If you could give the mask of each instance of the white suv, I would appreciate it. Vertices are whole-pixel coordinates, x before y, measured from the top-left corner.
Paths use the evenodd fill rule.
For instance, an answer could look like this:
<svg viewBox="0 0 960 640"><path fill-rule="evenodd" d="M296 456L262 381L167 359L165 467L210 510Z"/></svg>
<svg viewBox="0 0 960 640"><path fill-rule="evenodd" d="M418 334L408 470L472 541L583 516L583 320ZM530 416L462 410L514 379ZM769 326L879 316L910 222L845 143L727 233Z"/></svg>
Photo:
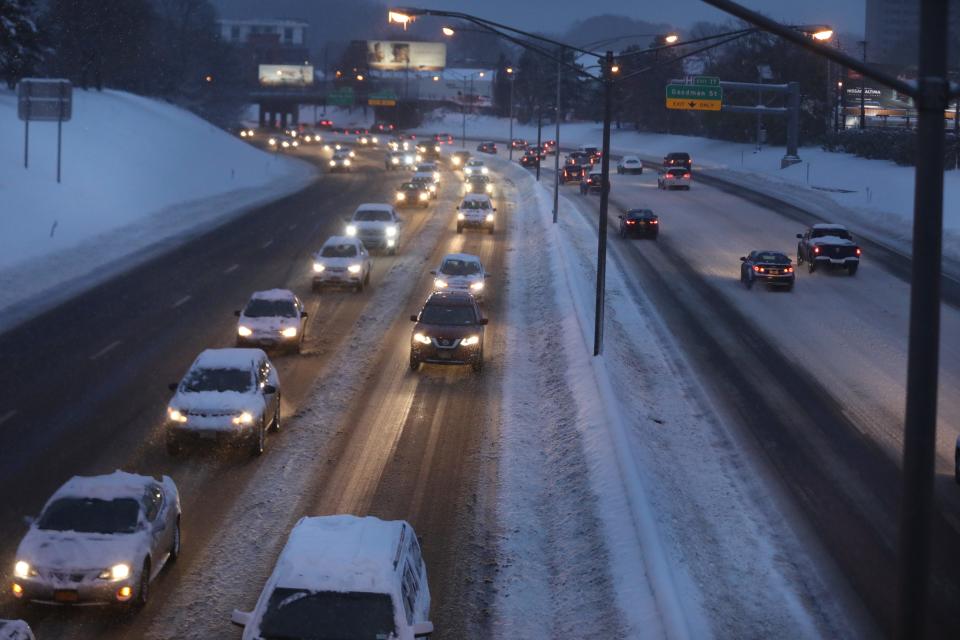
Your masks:
<svg viewBox="0 0 960 640"><path fill-rule="evenodd" d="M495 232L495 215L496 209L492 204L490 197L485 194L467 194L457 210L457 233L461 233L465 227L470 227L487 229L490 235Z"/></svg>
<svg viewBox="0 0 960 640"><path fill-rule="evenodd" d="M435 276L434 285L434 291L462 291L470 293L476 298L478 302L482 300L485 288L485 280L491 275L486 273L479 257L471 254L455 253L444 256L439 268L430 272Z"/></svg>
<svg viewBox="0 0 960 640"><path fill-rule="evenodd" d="M283 289L273 289L254 293L244 308L235 312L238 320L236 347L257 346L263 348L278 347L283 350L300 351L307 314L303 304L293 292Z"/></svg>
<svg viewBox="0 0 960 640"><path fill-rule="evenodd" d="M365 285L369 284L372 262L370 255L363 243L355 237L343 236L333 236L327 240L318 252L314 254L312 288L317 291L329 286L352 287L358 292L362 291Z"/></svg>
<svg viewBox="0 0 960 640"><path fill-rule="evenodd" d="M392 255L396 254L400 243L401 225L401 219L391 204L368 203L359 205L346 227L346 235L360 240L365 247L383 249Z"/></svg>

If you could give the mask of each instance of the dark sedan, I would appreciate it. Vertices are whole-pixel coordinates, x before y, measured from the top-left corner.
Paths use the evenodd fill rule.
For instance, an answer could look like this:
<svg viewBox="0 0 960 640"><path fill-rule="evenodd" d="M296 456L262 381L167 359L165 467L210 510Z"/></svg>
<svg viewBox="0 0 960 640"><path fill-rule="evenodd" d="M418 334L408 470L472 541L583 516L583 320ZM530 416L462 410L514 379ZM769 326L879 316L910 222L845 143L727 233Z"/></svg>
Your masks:
<svg viewBox="0 0 960 640"><path fill-rule="evenodd" d="M655 239L658 237L660 222L658 216L652 211L648 209L633 209L619 216L619 228L620 236L624 238L631 237L647 237Z"/></svg>
<svg viewBox="0 0 960 640"><path fill-rule="evenodd" d="M524 153L519 160L519 164L524 167L534 167L538 166L540 162L540 158L539 154L535 151L529 151Z"/></svg>
<svg viewBox="0 0 960 640"><path fill-rule="evenodd" d="M493 154L497 154L498 150L495 142L489 141L480 143L477 147L477 151L482 153Z"/></svg>
<svg viewBox="0 0 960 640"><path fill-rule="evenodd" d="M431 193L427 184L421 181L415 182L410 181L402 183L397 190L395 196L395 206L398 208L418 206L422 208L430 207Z"/></svg>
<svg viewBox="0 0 960 640"><path fill-rule="evenodd" d="M565 184L569 182L574 182L579 183L585 176L587 171L586 167L576 164L568 164L562 168L560 178L560 183Z"/></svg>
<svg viewBox="0 0 960 640"><path fill-rule="evenodd" d="M411 336L410 359L410 370L417 371L422 363L471 365L474 371L481 372L484 361L483 353L484 327L488 320L483 317L475 298L467 292L435 292L429 297L418 315L412 315L410 320L416 323Z"/></svg>
<svg viewBox="0 0 960 640"><path fill-rule="evenodd" d="M740 258L741 262L740 280L749 290L756 281L772 286L782 286L792 291L795 281L795 271L791 261L784 253L773 251L753 251L748 256Z"/></svg>

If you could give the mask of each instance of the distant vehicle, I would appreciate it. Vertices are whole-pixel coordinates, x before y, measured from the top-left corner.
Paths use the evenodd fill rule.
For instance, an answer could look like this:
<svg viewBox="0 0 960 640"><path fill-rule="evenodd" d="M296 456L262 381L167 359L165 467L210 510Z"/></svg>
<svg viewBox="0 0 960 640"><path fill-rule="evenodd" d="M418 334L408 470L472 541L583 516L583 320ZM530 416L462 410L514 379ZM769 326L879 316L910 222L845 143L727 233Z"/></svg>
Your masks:
<svg viewBox="0 0 960 640"><path fill-rule="evenodd" d="M643 163L636 155L628 155L621 158L617 165L617 174L643 174Z"/></svg>
<svg viewBox="0 0 960 640"><path fill-rule="evenodd" d="M490 197L485 194L467 194L457 209L457 234L462 233L464 228L478 228L487 229L489 234L493 234L495 230L495 215L496 209L492 204Z"/></svg>
<svg viewBox="0 0 960 640"><path fill-rule="evenodd" d="M352 152L344 150L338 150L340 151L335 151L332 157L328 162L329 170L332 172L351 172L353 161L351 155Z"/></svg>
<svg viewBox="0 0 960 640"><path fill-rule="evenodd" d="M167 409L166 432L166 444L169 455L179 455L185 440L204 441L229 440L247 446L255 457L263 453L267 430L278 431L280 427L280 384L278 374L264 351L252 348L205 349L196 359L179 384L171 383L170 387L175 393Z"/></svg>
<svg viewBox="0 0 960 640"><path fill-rule="evenodd" d="M252 128L246 127L242 125L237 126L233 129L241 138L250 139L254 138L257 132ZM3 640L2 635L0 635L0 640Z"/></svg>
<svg viewBox="0 0 960 640"><path fill-rule="evenodd" d="M380 133L392 133L395 129L395 124L382 121L376 121L372 127L373 131Z"/></svg>
<svg viewBox="0 0 960 640"><path fill-rule="evenodd" d="M292 137L285 135L273 135L268 138L268 144L270 148L276 151L282 149L294 149L299 147L299 142Z"/></svg>
<svg viewBox="0 0 960 640"><path fill-rule="evenodd" d="M581 180L579 188L581 196L590 193L600 193L603 184L601 167L591 167Z"/></svg>
<svg viewBox="0 0 960 640"><path fill-rule="evenodd" d="M324 130L332 130L334 126L333 120L327 119L322 119L316 122L316 128Z"/></svg>
<svg viewBox="0 0 960 640"><path fill-rule="evenodd" d="M484 161L477 159L472 159L467 161L464 167L464 171L465 177L479 173L485 175L489 174L489 170L485 165Z"/></svg>
<svg viewBox="0 0 960 640"><path fill-rule="evenodd" d="M335 152L341 151L349 155L350 159L355 157L355 153L349 144L341 142L328 142L323 145L323 150Z"/></svg>
<svg viewBox="0 0 960 640"><path fill-rule="evenodd" d="M415 322L411 337L410 370L417 371L422 363L471 365L475 372L481 371L484 363L484 327L488 320L483 317L473 295L463 292L435 292L429 297L418 315L411 315L411 321Z"/></svg>
<svg viewBox="0 0 960 640"><path fill-rule="evenodd" d="M439 184L441 180L441 174L439 166L436 162L422 162L417 164L414 170L417 173L423 173L430 174L433 178L434 183Z"/></svg>
<svg viewBox="0 0 960 640"><path fill-rule="evenodd" d="M358 238L369 250L374 248L385 250L391 255L396 255L400 243L401 233L401 220L391 204L368 203L359 205L346 227L346 235Z"/></svg>
<svg viewBox="0 0 960 640"><path fill-rule="evenodd" d="M323 638L412 640L428 637L433 633L433 624L429 621L430 599L427 573L417 535L406 521L386 521L370 516L332 515L301 518L294 527L252 611L232 611L231 623L245 627L241 640L280 639L319 639Z"/></svg>
<svg viewBox="0 0 960 640"><path fill-rule="evenodd" d="M797 265L807 262L810 274L814 272L819 265L838 266L847 269L850 276L856 275L863 250L855 243L851 234L843 225L831 224L815 224L804 233L796 236L799 240L797 247Z"/></svg>
<svg viewBox="0 0 960 640"><path fill-rule="evenodd" d="M486 273L479 257L475 255L459 253L445 255L438 269L430 271L434 276L434 291L459 291L472 294L479 303L483 299L485 288L485 280L491 276Z"/></svg>
<svg viewBox="0 0 960 640"><path fill-rule="evenodd" d="M524 139L520 138L516 138L511 140L510 144L512 148L517 149L525 149L529 143Z"/></svg>
<svg viewBox="0 0 960 640"><path fill-rule="evenodd" d="M587 145L580 145L579 152L587 157L588 161L592 165L599 161L602 155L601 151L598 147Z"/></svg>
<svg viewBox="0 0 960 640"><path fill-rule="evenodd" d="M451 163L453 167L460 167L464 165L471 157L470 152L465 150L458 150L451 155Z"/></svg>
<svg viewBox="0 0 960 640"><path fill-rule="evenodd" d="M440 160L441 147L439 143L431 141L432 142L422 142L417 144L416 147L417 153L421 156L423 160Z"/></svg>
<svg viewBox="0 0 960 640"><path fill-rule="evenodd" d="M692 175L688 169L678 168L670 168L662 171L658 174L658 189L668 190L677 189L690 190Z"/></svg>
<svg viewBox="0 0 960 640"><path fill-rule="evenodd" d="M438 133L433 136L434 142L441 144L454 144L454 139L452 135L447 133Z"/></svg>
<svg viewBox="0 0 960 640"><path fill-rule="evenodd" d="M307 315L302 302L292 291L281 289L273 289L253 293L243 310L234 312L238 319L236 347L255 346L266 349L271 348L279 348L286 351L300 352Z"/></svg>
<svg viewBox="0 0 960 640"><path fill-rule="evenodd" d="M35 637L27 622L20 620L0 620L0 640L35 640Z"/></svg>
<svg viewBox="0 0 960 640"><path fill-rule="evenodd" d="M775 251L752 251L747 257L741 257L740 281L749 289L757 282L761 282L771 286L782 286L792 291L795 281L795 271L790 259L783 253Z"/></svg>
<svg viewBox="0 0 960 640"><path fill-rule="evenodd" d="M427 184L423 181L415 182L409 181L401 184L398 188L395 195L396 206L401 208L418 206L422 208L428 208L432 195Z"/></svg>
<svg viewBox="0 0 960 640"><path fill-rule="evenodd" d="M379 141L379 137L377 135L369 133L364 133L357 136L356 141L362 146L372 147L378 145Z"/></svg>
<svg viewBox="0 0 960 640"><path fill-rule="evenodd" d="M658 237L660 226L660 222L658 217L651 209L631 209L624 214L619 216L619 233L622 238L633 237L648 237L654 239Z"/></svg>
<svg viewBox="0 0 960 640"><path fill-rule="evenodd" d="M126 605L139 608L148 603L149 586L166 564L174 562L180 553L180 528L181 508L178 490L172 479L166 476L159 479L117 471L109 475L72 477L52 495L19 544L15 558L12 592L18 600L63 605L105 604ZM4 624L0 629L0 637L13 626Z"/></svg>
<svg viewBox="0 0 960 640"><path fill-rule="evenodd" d="M481 142L477 147L477 151L481 153L496 154L498 150L495 142L489 141L485 142Z"/></svg>
<svg viewBox="0 0 960 640"><path fill-rule="evenodd" d="M553 154L557 153L557 144L555 140L548 140L542 143L543 148L545 152L549 154Z"/></svg>
<svg viewBox="0 0 960 640"><path fill-rule="evenodd" d="M385 169L389 171L396 170L402 168L407 168L412 167L414 160L413 155L402 151L389 151L385 157Z"/></svg>
<svg viewBox="0 0 960 640"><path fill-rule="evenodd" d="M372 268L372 260L368 251L362 242L355 237L343 236L332 236L326 240L321 249L313 255L313 266L312 289L317 292L330 287L343 287L352 288L357 292L362 292L365 285L369 285Z"/></svg>
<svg viewBox="0 0 960 640"><path fill-rule="evenodd" d="M671 152L665 156L662 164L664 168L673 167L677 167L684 168L688 170L692 170L692 160L689 154L685 152Z"/></svg>
<svg viewBox="0 0 960 640"><path fill-rule="evenodd" d="M518 161L521 166L529 168L539 166L541 158L539 154L535 151L527 151L520 157Z"/></svg>
<svg viewBox="0 0 960 640"><path fill-rule="evenodd" d="M547 154L546 150L542 146L538 146L534 144L535 145L530 145L526 148L525 153L526 154L536 155L541 161L547 158Z"/></svg>
<svg viewBox="0 0 960 640"><path fill-rule="evenodd" d="M303 130L297 138L304 143L309 144L317 144L322 142L322 138L321 134L317 131L313 129L307 129Z"/></svg>
<svg viewBox="0 0 960 640"><path fill-rule="evenodd" d="M439 195L438 186L433 177L432 173L419 172L414 174L409 181L420 184L430 192L432 199L437 199Z"/></svg>
<svg viewBox="0 0 960 640"><path fill-rule="evenodd" d="M469 194L485 194L492 197L494 190L494 185L491 178L488 175L477 174L466 177L464 184L464 195Z"/></svg>
<svg viewBox="0 0 960 640"><path fill-rule="evenodd" d="M586 167L576 164L565 164L561 170L560 179L560 184L565 184L569 182L575 182L579 183L586 175L587 171Z"/></svg>

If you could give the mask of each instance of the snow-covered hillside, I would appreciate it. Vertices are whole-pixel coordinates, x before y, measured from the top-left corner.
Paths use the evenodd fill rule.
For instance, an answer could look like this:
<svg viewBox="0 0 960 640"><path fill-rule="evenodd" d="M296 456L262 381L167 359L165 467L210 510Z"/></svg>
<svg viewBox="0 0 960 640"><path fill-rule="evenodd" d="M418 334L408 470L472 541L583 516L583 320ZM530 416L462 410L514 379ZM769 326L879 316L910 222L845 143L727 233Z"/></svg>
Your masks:
<svg viewBox="0 0 960 640"><path fill-rule="evenodd" d="M49 303L48 291L55 290L61 296L88 273L103 278L113 270L105 268L154 244L204 227L248 208L298 190L316 175L310 164L262 152L188 112L163 102L116 91L74 91L73 119L63 125L62 184L56 184L56 123L30 123L30 168L23 168L23 123L16 118L16 94L3 89L0 100L0 182L0 327L20 318L39 296ZM18 308L16 319L7 313L14 304Z"/></svg>

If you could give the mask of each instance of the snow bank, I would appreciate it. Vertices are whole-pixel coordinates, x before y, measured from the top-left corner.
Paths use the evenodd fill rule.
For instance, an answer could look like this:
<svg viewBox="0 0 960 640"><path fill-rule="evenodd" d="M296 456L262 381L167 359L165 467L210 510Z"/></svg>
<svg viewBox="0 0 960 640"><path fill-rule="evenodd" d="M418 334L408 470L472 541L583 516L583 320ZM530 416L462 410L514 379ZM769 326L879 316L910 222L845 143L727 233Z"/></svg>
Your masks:
<svg viewBox="0 0 960 640"><path fill-rule="evenodd" d="M758 153L754 145L689 136L637 132L632 130L612 130L611 146L615 154L634 154L657 160L670 151L688 151L697 168L735 184L777 197L826 219L852 226L855 233L863 233L906 254L911 253L915 169L883 160L868 160L848 154L828 152L816 147L801 147L799 155L804 162L780 170L780 161L785 153L784 147L765 147ZM960 171L947 171L944 185L944 256L953 262L960 262ZM469 114L465 131L470 139L506 140L510 132L507 119ZM561 143L564 147L590 143L600 145L602 130L600 123L575 122L561 124ZM460 113L447 113L425 122L419 131L426 133L444 130L460 134L462 121ZM514 122L514 136L536 141L537 127ZM542 140L553 139L555 132L554 124L543 126Z"/></svg>
<svg viewBox="0 0 960 640"><path fill-rule="evenodd" d="M0 221L0 328L7 327L153 255L151 249L224 221L228 217L300 189L313 179L316 171L307 163L260 151L190 113L162 102L118 91L74 91L73 119L63 125L62 184L56 184L56 123L30 123L30 168L23 168L24 126L16 117L16 95L4 89L0 93L0 135L6 142L0 149L0 197L4 203Z"/></svg>

